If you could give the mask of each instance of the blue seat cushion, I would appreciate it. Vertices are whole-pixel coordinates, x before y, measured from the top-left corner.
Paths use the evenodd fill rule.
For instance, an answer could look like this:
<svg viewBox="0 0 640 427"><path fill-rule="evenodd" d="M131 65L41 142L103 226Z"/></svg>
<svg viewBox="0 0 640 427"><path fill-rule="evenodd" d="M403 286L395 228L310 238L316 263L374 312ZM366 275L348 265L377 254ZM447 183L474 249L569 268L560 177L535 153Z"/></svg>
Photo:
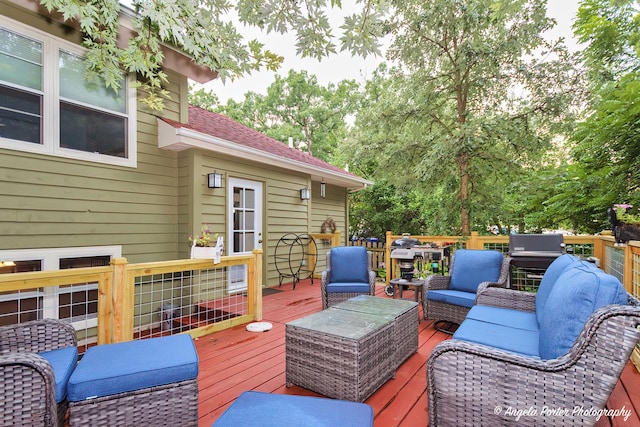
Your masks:
<svg viewBox="0 0 640 427"><path fill-rule="evenodd" d="M68 401L78 401L178 382L198 378L198 357L192 339L189 335L176 335L164 337L147 339L89 347L69 380L68 389Z"/></svg>
<svg viewBox="0 0 640 427"><path fill-rule="evenodd" d="M566 354L573 345L587 320L595 310L609 304L627 304L627 293L618 279L596 268L581 265L566 270L558 277L557 282L551 291L545 305L540 324L540 354L543 359L552 359Z"/></svg>
<svg viewBox="0 0 640 427"><path fill-rule="evenodd" d="M458 249L454 255L453 270L451 274L449 289L462 291L476 293L479 284L486 281L495 282L499 279L502 267L503 257L502 253L494 250L474 250Z"/></svg>
<svg viewBox="0 0 640 427"><path fill-rule="evenodd" d="M536 313L506 308L480 305L476 305L471 308L465 319L472 319L485 322L508 326L516 328L535 331L539 330Z"/></svg>
<svg viewBox="0 0 640 427"><path fill-rule="evenodd" d="M212 426L219 427L334 427L338 426L361 427L373 427L373 410L368 404L308 396L285 395L248 391L242 393L236 400L219 418Z"/></svg>
<svg viewBox="0 0 640 427"><path fill-rule="evenodd" d="M326 287L327 293L368 293L370 289L369 283L346 283L329 283Z"/></svg>
<svg viewBox="0 0 640 427"><path fill-rule="evenodd" d="M452 338L485 345L528 356L539 357L539 332L535 331L480 321L472 319L466 318L458 328Z"/></svg>
<svg viewBox="0 0 640 427"><path fill-rule="evenodd" d="M55 382L55 389L56 403L62 402L67 396L67 386L69 379L73 372L77 364L78 358L78 351L77 347L66 347L58 349L39 353L38 354L47 360L53 369Z"/></svg>
<svg viewBox="0 0 640 427"><path fill-rule="evenodd" d="M427 293L427 299L434 301L455 305L460 306L468 307L472 307L475 302L476 294L474 293L456 290L429 290Z"/></svg>
<svg viewBox="0 0 640 427"><path fill-rule="evenodd" d="M365 247L357 247L359 246L349 247L336 247L330 250L330 270L328 283L355 283L360 282L369 283L368 262L368 255Z"/></svg>

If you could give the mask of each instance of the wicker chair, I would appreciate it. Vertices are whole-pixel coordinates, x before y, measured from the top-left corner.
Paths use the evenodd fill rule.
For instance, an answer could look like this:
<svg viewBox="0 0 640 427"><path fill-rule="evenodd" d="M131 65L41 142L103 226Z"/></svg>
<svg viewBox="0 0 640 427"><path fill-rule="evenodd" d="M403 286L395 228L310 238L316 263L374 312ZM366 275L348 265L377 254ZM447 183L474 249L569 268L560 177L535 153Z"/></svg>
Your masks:
<svg viewBox="0 0 640 427"><path fill-rule="evenodd" d="M548 360L524 356L482 345L455 339L440 343L431 354L427 366L429 426L490 426L523 425L538 426L595 425L599 411L603 409L631 354L640 337L640 307L637 300L629 296L630 305L607 305L591 314L572 347L567 353L557 358ZM512 299L517 291L503 289ZM523 295L532 304L536 303L527 295ZM528 303L521 303L518 307L523 308Z"/></svg>
<svg viewBox="0 0 640 427"><path fill-rule="evenodd" d="M327 253L326 260L326 270L322 272L321 281L321 291L323 306L323 310L335 304L359 295L375 295L375 281L376 273L371 270L371 254L363 247L354 246L354 247L343 246L333 248Z"/></svg>
<svg viewBox="0 0 640 427"><path fill-rule="evenodd" d="M436 320L435 328L444 332L451 333L449 329L442 329L439 325L446 322L457 324L461 323L475 302L476 293L479 288L483 288L490 284L494 286L506 287L508 282L509 268L509 258L503 256L501 252L490 250L471 250L459 249L454 254L448 276L432 275L428 277L422 291L422 299L424 319Z"/></svg>
<svg viewBox="0 0 640 427"><path fill-rule="evenodd" d="M69 323L54 319L44 319L0 327L0 369L2 373L2 415L0 416L2 425L29 426L63 426L68 406L66 398L56 404L56 384L52 366L45 358L37 354L58 349L77 346L77 339L75 329Z"/></svg>

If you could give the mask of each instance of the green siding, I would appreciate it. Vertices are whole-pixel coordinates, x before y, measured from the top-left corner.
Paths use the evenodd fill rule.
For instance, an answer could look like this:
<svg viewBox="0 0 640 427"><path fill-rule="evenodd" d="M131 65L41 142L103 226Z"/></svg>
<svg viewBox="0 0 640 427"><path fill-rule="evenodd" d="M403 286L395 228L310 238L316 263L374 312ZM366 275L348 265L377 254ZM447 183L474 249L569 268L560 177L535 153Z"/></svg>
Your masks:
<svg viewBox="0 0 640 427"><path fill-rule="evenodd" d="M288 233L319 233L322 222L330 215L346 239L346 189L328 185L326 198L320 198L320 183L310 182L309 176L273 166L195 149L175 152L158 148L158 115L186 123L188 82L185 76L164 69L169 78L166 88L171 94L162 113L151 111L139 100L146 95L139 92L137 107L137 167L116 166L55 156L0 149L0 250L15 249L121 245L123 256L133 263L184 258L189 256L189 236L200 229L201 224L210 224L213 231L226 237L228 178L237 178L261 182L263 186L263 214L264 286L277 286L278 278L273 255L278 239ZM1 0L2 14L77 43L81 37L65 27ZM206 175L214 170L223 174L223 189L210 189L206 186ZM300 201L299 190L306 185L312 189L311 201ZM322 266L324 247L319 241L318 249Z"/></svg>

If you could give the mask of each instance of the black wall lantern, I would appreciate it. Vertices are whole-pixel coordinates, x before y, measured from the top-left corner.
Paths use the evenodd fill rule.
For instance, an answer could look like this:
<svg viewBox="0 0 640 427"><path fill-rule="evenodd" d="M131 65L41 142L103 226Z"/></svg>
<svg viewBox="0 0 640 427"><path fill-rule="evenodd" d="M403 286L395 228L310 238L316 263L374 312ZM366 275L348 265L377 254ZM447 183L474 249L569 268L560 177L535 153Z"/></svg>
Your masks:
<svg viewBox="0 0 640 427"><path fill-rule="evenodd" d="M209 173L208 176L208 188L222 188L222 174L217 173L213 172L215 173Z"/></svg>

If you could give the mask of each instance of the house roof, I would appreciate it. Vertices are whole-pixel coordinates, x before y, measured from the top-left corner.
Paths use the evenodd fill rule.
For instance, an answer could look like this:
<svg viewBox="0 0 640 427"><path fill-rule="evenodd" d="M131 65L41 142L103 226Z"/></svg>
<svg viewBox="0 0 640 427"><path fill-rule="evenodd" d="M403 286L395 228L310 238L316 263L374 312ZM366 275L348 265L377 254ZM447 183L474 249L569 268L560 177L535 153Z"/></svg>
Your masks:
<svg viewBox="0 0 640 427"><path fill-rule="evenodd" d="M197 148L252 160L261 163L278 166L311 175L312 181L321 181L355 190L366 188L371 182L302 151L290 147L286 144L265 135L237 122L226 116L191 105L189 105L189 123L185 124L166 118L159 118L159 147L179 151L191 148Z"/></svg>

